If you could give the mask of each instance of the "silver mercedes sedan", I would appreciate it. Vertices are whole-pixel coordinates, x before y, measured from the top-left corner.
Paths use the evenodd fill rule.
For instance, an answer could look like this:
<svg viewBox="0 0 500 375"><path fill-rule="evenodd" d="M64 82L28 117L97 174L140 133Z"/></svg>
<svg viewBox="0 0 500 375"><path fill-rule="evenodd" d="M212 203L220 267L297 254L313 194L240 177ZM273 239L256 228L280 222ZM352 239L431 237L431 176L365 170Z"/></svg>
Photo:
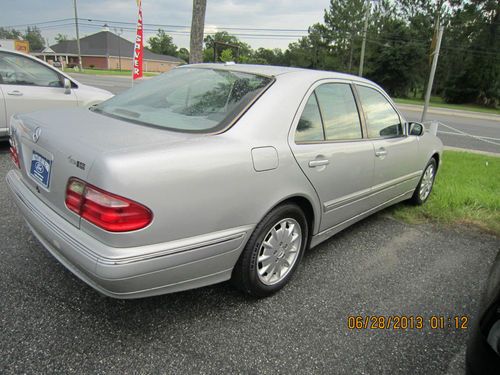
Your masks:
<svg viewBox="0 0 500 375"><path fill-rule="evenodd" d="M428 199L441 161L442 142L419 123L408 123L385 92L373 82L354 76L330 72L267 66L200 64L177 68L89 109L62 109L14 116L10 122L11 154L15 167L7 174L7 182L13 197L33 233L53 256L85 282L103 294L117 298L138 298L200 287L231 279L242 291L258 297L267 296L281 289L292 278L306 249L314 247L348 226L385 207L407 199L421 205Z"/></svg>

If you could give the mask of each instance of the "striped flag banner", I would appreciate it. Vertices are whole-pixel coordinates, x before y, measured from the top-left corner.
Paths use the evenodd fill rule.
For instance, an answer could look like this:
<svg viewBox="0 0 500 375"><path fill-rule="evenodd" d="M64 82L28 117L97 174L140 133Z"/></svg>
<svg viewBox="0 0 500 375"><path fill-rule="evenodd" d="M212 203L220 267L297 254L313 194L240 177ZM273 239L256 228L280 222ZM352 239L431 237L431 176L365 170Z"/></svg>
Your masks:
<svg viewBox="0 0 500 375"><path fill-rule="evenodd" d="M138 18L136 32L136 37L134 46L133 67L133 80L135 80L143 77L143 53L144 49L143 40L143 29L142 6L142 0L136 0L138 8Z"/></svg>

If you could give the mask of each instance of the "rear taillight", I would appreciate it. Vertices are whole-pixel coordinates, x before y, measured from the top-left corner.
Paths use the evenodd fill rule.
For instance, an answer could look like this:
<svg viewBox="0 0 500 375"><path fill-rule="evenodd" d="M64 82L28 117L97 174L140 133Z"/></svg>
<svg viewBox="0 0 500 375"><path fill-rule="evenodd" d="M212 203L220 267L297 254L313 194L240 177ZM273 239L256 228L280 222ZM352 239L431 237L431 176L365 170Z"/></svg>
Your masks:
<svg viewBox="0 0 500 375"><path fill-rule="evenodd" d="M113 232L123 232L141 229L147 226L152 220L152 212L147 208L140 204L120 196L104 191L76 178L71 178L68 182L66 193L66 206L72 211L93 224L105 230Z"/></svg>
<svg viewBox="0 0 500 375"><path fill-rule="evenodd" d="M9 139L10 147L10 154L12 162L16 165L17 168L20 168L19 157L18 153L17 148L12 140L13 139Z"/></svg>

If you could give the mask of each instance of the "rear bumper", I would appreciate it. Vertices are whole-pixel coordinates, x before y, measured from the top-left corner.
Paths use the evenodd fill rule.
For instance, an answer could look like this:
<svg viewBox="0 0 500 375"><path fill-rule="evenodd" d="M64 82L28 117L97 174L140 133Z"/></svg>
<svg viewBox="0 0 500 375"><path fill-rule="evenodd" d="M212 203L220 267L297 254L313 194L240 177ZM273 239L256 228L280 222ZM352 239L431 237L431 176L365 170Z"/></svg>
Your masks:
<svg viewBox="0 0 500 375"><path fill-rule="evenodd" d="M103 294L116 298L138 298L196 288L224 281L229 279L233 268L254 226L244 226L196 237L166 243L130 248L114 248L107 246L80 230L53 211L25 186L18 171L12 169L7 175L6 180L15 202L21 211L31 230L48 251L66 267L82 280Z"/></svg>

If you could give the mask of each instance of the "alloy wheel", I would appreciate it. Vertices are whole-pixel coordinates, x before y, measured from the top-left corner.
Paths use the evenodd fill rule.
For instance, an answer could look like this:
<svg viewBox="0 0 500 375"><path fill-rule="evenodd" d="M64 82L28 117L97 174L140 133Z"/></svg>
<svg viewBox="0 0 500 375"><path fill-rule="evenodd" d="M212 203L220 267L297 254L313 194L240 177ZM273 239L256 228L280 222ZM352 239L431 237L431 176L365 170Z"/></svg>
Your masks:
<svg viewBox="0 0 500 375"><path fill-rule="evenodd" d="M430 193L433 185L435 174L435 170L434 165L430 164L425 171L420 185L419 195L421 200L424 201L426 200Z"/></svg>
<svg viewBox="0 0 500 375"><path fill-rule="evenodd" d="M257 273L260 281L266 285L273 285L278 283L283 280L293 267L298 257L302 243L302 231L298 222L295 219L287 218L280 221L268 231L259 249L257 260Z"/></svg>

